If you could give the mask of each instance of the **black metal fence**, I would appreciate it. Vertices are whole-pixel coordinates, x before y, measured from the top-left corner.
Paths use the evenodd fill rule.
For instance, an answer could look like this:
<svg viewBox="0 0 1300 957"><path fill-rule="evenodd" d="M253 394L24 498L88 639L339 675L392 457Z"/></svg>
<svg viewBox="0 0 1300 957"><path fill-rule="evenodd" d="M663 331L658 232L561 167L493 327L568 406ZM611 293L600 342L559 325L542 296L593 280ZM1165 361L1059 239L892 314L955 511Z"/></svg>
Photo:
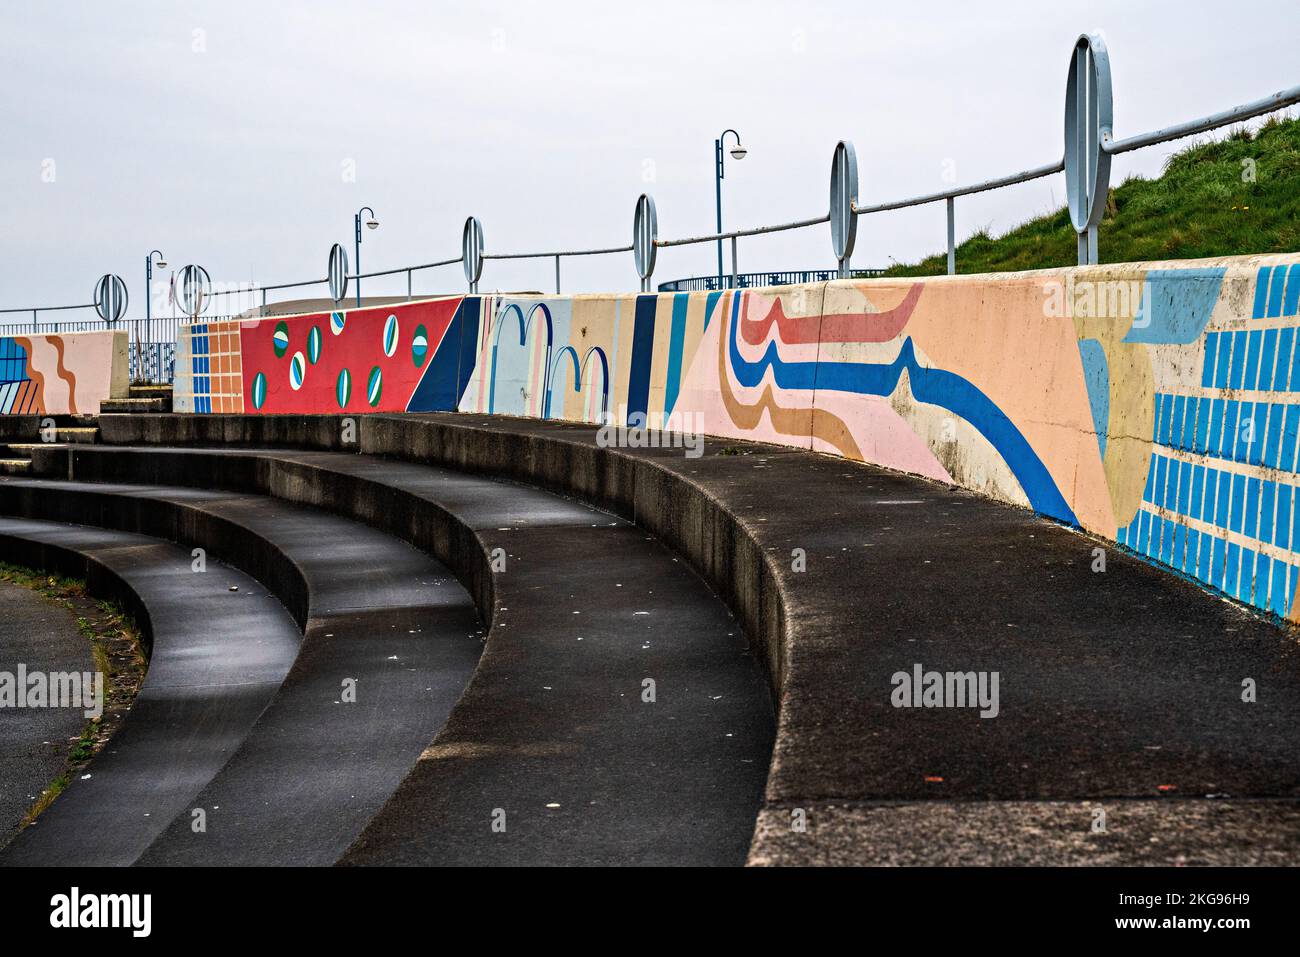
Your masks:
<svg viewBox="0 0 1300 957"><path fill-rule="evenodd" d="M18 337L30 335L58 334L121 329L128 332L128 359L130 378L133 383L168 384L173 382L177 329L187 319L168 317L126 320L111 324L99 319L41 321L38 313L33 313L31 319L21 320L13 316L0 316L0 337Z"/></svg>
<svg viewBox="0 0 1300 957"><path fill-rule="evenodd" d="M813 270L742 273L735 275L735 288L751 288L827 281L838 278L838 271L833 269ZM711 275L677 280L659 284L657 288L659 292L715 291L731 287L731 275L724 276L721 284L717 275ZM857 279L878 277L884 275L884 268L864 268L851 270L851 278Z"/></svg>

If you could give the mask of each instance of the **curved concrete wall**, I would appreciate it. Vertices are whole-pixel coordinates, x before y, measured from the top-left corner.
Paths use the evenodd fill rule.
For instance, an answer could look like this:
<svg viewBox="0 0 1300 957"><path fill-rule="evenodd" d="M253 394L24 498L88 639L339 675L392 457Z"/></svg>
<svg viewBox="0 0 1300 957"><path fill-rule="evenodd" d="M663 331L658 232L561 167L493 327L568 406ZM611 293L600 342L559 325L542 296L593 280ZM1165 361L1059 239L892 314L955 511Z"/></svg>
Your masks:
<svg viewBox="0 0 1300 957"><path fill-rule="evenodd" d="M461 410L627 425L665 425L674 431L775 442L879 464L972 489L1104 536L1260 609L1295 619L1300 552L1300 502L1296 498L1300 418L1300 261L1291 256L1122 265L918 280L862 280L731 292L519 298L471 296L316 315L183 327L178 345L177 411L275 413Z"/></svg>

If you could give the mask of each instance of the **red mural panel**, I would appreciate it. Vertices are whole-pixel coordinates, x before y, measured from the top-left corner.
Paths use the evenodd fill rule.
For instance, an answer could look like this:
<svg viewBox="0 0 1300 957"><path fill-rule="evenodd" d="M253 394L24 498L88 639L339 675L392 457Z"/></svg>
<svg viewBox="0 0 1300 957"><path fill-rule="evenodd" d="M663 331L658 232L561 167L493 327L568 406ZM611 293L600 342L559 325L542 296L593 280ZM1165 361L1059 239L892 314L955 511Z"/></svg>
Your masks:
<svg viewBox="0 0 1300 957"><path fill-rule="evenodd" d="M451 323L461 299L451 299L287 317L271 317L243 324L240 330L245 408L266 413L303 413L333 410L360 412L403 412Z"/></svg>

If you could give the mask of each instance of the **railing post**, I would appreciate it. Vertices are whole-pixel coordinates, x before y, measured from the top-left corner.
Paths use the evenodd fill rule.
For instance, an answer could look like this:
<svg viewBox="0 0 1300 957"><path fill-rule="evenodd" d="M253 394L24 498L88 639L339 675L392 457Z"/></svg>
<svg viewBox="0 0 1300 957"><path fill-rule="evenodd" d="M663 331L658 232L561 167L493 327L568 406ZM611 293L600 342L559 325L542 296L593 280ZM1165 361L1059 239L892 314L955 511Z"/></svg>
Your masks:
<svg viewBox="0 0 1300 957"><path fill-rule="evenodd" d="M408 302L412 300L412 270L408 268L406 271L407 285L407 300Z"/></svg>
<svg viewBox="0 0 1300 957"><path fill-rule="evenodd" d="M640 279L640 292L651 292L651 281L657 256L657 211L652 197L644 192L637 200L634 215L634 240L633 244L634 260Z"/></svg>
<svg viewBox="0 0 1300 957"><path fill-rule="evenodd" d="M561 265L560 261L561 257L558 253L555 257L555 290L558 296L561 292Z"/></svg>
<svg viewBox="0 0 1300 957"><path fill-rule="evenodd" d="M1082 35L1076 42L1067 79L1065 119L1065 167L1067 196L1071 220L1078 237L1078 265L1095 264L1098 260L1098 245L1096 231L1104 213L1109 191L1111 156L1101 145L1110 139L1113 119L1112 86L1108 55L1104 41L1097 35Z"/></svg>
<svg viewBox="0 0 1300 957"><path fill-rule="evenodd" d="M947 273L951 275L955 274L955 205L954 198L950 196L946 201L947 225Z"/></svg>
<svg viewBox="0 0 1300 957"><path fill-rule="evenodd" d="M843 279L851 276L851 258L856 240L858 184L858 177L856 155L853 145L847 141L841 141L836 147L833 156L830 184L830 222L833 251L837 261L837 277Z"/></svg>
<svg viewBox="0 0 1300 957"><path fill-rule="evenodd" d="M479 281L483 266L483 255L484 243L482 225L474 216L467 218L462 235L462 265L470 294L477 294Z"/></svg>
<svg viewBox="0 0 1300 957"><path fill-rule="evenodd" d="M738 287L737 245L737 237L731 236L731 256L732 262L731 287L734 289Z"/></svg>

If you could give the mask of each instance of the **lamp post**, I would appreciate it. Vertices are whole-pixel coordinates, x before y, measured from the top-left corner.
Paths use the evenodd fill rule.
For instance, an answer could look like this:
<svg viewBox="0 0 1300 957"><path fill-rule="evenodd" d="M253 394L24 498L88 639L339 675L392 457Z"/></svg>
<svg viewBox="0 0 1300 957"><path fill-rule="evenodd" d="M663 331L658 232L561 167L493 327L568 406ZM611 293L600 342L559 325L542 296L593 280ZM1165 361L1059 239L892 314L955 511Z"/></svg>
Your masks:
<svg viewBox="0 0 1300 957"><path fill-rule="evenodd" d="M355 254L356 284L356 303L359 308L361 303L360 275L361 271L360 264L360 248L362 237L362 213L369 213L370 218L364 223L368 228L374 230L379 224L371 207L364 206L356 214L354 218L355 232Z"/></svg>
<svg viewBox="0 0 1300 957"><path fill-rule="evenodd" d="M151 316L152 284L152 275L155 255L157 258L157 266L161 269L166 268L167 264L162 253L156 249L150 252L146 258L146 330Z"/></svg>
<svg viewBox="0 0 1300 957"><path fill-rule="evenodd" d="M721 182L724 177L724 143L726 135L730 133L736 138L735 146L729 151L735 160L742 160L747 154L747 149L742 146L739 135L734 129L727 129L715 141L715 172L717 223L717 232L722 233L721 186ZM717 241L718 280L718 289L723 288L723 248L722 241L719 237Z"/></svg>

